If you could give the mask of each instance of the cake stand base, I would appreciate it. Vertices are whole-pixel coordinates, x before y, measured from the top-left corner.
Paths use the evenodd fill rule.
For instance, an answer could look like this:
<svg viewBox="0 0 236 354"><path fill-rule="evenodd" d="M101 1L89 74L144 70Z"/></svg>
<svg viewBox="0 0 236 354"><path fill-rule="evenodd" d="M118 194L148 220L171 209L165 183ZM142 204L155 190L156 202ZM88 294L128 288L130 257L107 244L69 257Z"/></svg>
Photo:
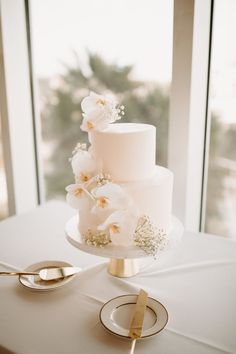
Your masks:
<svg viewBox="0 0 236 354"><path fill-rule="evenodd" d="M108 272L113 276L122 278L131 277L135 275L139 272L139 264L137 259L123 259L111 258L109 263L108 264Z"/></svg>

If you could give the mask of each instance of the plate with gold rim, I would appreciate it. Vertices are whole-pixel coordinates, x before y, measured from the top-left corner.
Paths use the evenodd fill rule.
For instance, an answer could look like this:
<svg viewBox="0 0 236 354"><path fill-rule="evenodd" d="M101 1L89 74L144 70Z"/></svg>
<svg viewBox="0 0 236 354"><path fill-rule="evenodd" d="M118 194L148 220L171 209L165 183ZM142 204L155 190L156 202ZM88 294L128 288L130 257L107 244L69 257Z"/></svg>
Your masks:
<svg viewBox="0 0 236 354"><path fill-rule="evenodd" d="M54 290L67 284L73 280L76 276L77 275L74 275L64 278L53 280L48 281L44 281L37 275L20 275L19 277L19 281L24 287L29 288L33 290L40 291L49 291ZM62 261L43 261L31 265L24 270L26 271L30 271L35 272L39 271L44 268L63 267L68 266L72 266L70 263Z"/></svg>
<svg viewBox="0 0 236 354"><path fill-rule="evenodd" d="M131 294L129 295L125 295L119 296L110 300L104 304L100 311L99 317L101 323L106 330L112 334L125 338L129 339L129 329L131 321L133 316L138 295ZM147 338L155 335L159 333L164 329L167 324L168 320L168 313L164 305L155 299L154 298L148 297L146 312L145 312L141 339Z"/></svg>

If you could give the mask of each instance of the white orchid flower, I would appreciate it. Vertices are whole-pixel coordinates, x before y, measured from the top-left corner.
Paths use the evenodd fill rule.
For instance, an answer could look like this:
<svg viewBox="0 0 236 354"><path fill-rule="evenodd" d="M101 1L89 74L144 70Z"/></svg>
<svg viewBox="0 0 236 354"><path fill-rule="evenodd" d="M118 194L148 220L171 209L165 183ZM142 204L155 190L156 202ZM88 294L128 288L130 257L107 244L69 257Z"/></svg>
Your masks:
<svg viewBox="0 0 236 354"><path fill-rule="evenodd" d="M95 130L99 130L100 131L106 129L110 121L109 114L106 113L108 112L104 112L99 110L94 110L89 113L83 114L83 120L81 126L80 125L81 130L88 132Z"/></svg>
<svg viewBox="0 0 236 354"><path fill-rule="evenodd" d="M90 95L86 97L82 100L81 106L83 111L83 120L82 124L80 128L84 131L88 132L94 130L103 130L107 127L109 123L115 122L116 120L120 119L123 114L124 106L117 107L117 102L111 98L103 96L104 95L99 95L93 92L90 92Z"/></svg>
<svg viewBox="0 0 236 354"><path fill-rule="evenodd" d="M126 209L129 208L132 202L130 197L124 190L120 185L110 182L98 187L93 189L92 192L93 197L95 198L96 202L95 206L92 208L92 212L97 213L110 210L122 209Z"/></svg>
<svg viewBox="0 0 236 354"><path fill-rule="evenodd" d="M71 160L72 169L77 181L82 183L86 183L87 181L98 173L98 168L97 163L95 160L88 151L82 150L78 150Z"/></svg>
<svg viewBox="0 0 236 354"><path fill-rule="evenodd" d="M106 219L104 223L99 225L98 228L100 230L105 230L109 232L112 243L117 246L129 246L134 245L134 234L138 221L138 217L136 213L129 210L118 210L113 213Z"/></svg>
<svg viewBox="0 0 236 354"><path fill-rule="evenodd" d="M97 93L91 91L89 95L83 99L81 103L81 107L84 113L88 114L95 111L104 111L109 110L116 107L116 103L113 99L106 97L102 95L96 94Z"/></svg>
<svg viewBox="0 0 236 354"><path fill-rule="evenodd" d="M87 210L91 208L91 206L94 202L94 200L91 194L86 190L82 184L72 184L66 187L67 194L66 199L69 205L73 208L79 210Z"/></svg>

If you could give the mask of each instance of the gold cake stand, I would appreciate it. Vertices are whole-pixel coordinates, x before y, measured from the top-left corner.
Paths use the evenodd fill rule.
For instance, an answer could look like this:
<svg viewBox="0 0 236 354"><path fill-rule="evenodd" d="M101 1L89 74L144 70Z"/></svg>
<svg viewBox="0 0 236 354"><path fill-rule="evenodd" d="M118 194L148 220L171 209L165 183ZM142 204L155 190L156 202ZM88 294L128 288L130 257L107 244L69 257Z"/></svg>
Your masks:
<svg viewBox="0 0 236 354"><path fill-rule="evenodd" d="M87 253L102 257L109 258L108 267L108 271L111 275L122 278L134 276L139 273L139 263L138 259L146 257L150 257L142 250L136 246L123 247L119 246L115 246L110 244L102 248L88 245L84 242L78 230L78 225L79 219L77 214L69 220L66 224L65 229L66 237L70 244L79 249ZM172 230L168 236L169 240L169 245L167 249L173 248L174 245L179 242L182 236L183 232L183 225L176 217L172 217Z"/></svg>
<svg viewBox="0 0 236 354"><path fill-rule="evenodd" d="M108 264L108 272L112 275L118 277L124 278L125 277L131 277L139 273L139 264L137 259L131 259L115 258L111 258Z"/></svg>

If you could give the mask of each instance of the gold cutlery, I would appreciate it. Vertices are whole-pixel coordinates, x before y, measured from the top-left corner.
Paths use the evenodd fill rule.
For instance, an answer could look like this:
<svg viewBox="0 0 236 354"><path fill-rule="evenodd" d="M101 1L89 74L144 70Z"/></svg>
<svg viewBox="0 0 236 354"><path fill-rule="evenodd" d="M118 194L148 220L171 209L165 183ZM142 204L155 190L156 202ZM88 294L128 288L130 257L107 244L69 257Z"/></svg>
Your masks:
<svg viewBox="0 0 236 354"><path fill-rule="evenodd" d="M138 295L134 313L129 330L129 336L132 340L131 351L130 349L130 354L133 354L134 352L136 341L138 339L141 337L143 325L144 317L146 309L148 297L148 294L142 289L141 288L139 295Z"/></svg>
<svg viewBox="0 0 236 354"><path fill-rule="evenodd" d="M5 276L26 275L38 275L42 280L46 281L55 280L63 278L68 277L75 274L80 272L82 268L76 267L52 267L48 268L44 268L38 271L39 272L23 271L20 272L14 271L9 272L3 271L0 272L0 277L1 275Z"/></svg>

